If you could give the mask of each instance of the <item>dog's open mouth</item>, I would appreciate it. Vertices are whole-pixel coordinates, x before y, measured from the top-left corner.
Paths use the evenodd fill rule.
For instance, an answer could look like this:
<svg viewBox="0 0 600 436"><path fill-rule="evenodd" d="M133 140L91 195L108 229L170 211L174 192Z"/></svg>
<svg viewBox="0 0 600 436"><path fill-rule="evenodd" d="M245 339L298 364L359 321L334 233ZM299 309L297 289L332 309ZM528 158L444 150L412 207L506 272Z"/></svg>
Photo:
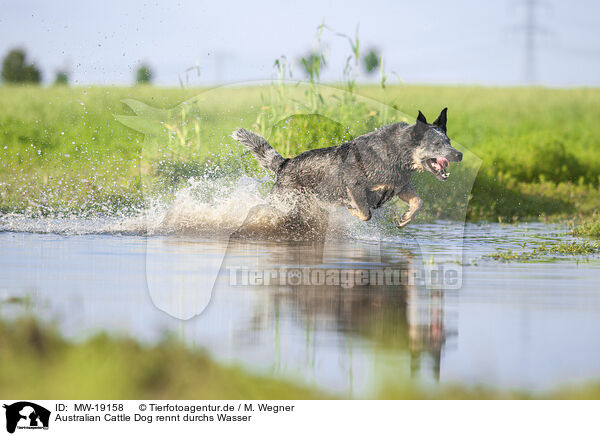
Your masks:
<svg viewBox="0 0 600 436"><path fill-rule="evenodd" d="M448 179L450 173L446 173L446 168L449 164L448 159L440 157L435 158L429 158L424 161L424 167L429 171L433 173L439 180L444 181Z"/></svg>

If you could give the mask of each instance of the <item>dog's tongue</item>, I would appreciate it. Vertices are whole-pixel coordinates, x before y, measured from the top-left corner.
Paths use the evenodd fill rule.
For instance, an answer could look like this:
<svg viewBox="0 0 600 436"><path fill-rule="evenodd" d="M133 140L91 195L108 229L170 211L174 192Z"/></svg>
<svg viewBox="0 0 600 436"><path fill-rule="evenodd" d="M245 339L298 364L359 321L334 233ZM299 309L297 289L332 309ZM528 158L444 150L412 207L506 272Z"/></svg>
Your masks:
<svg viewBox="0 0 600 436"><path fill-rule="evenodd" d="M449 161L445 158L436 158L437 163L443 168L445 168L449 165Z"/></svg>

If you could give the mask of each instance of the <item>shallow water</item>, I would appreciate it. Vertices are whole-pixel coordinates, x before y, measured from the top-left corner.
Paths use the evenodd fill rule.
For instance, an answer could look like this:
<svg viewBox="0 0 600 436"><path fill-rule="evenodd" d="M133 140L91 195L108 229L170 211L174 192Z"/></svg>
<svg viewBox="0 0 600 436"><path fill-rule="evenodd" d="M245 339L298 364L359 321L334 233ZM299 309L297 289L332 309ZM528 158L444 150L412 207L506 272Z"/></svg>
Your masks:
<svg viewBox="0 0 600 436"><path fill-rule="evenodd" d="M323 243L237 242L218 236L124 234L128 228L107 221L9 219L5 217L0 233L0 316L8 319L28 312L56 322L67 337L80 339L101 329L130 335L147 342L158 341L167 330L192 347L204 347L221 362L234 362L250 370L295 380L336 393L358 396L368 395L379 386L411 377L426 384L450 382L490 385L505 389L547 390L562 384L600 378L600 293L598 289L600 266L598 256L579 256L552 262L502 263L481 257L500 248L520 249L522 243L533 244L543 240L570 239L563 228L544 224L500 225L467 225L464 234L456 223L416 224L385 237L364 224L349 237L331 237ZM422 281L432 271L455 271L459 279L443 283ZM15 305L13 297L22 297L25 302ZM464 253L457 250L464 242Z"/></svg>

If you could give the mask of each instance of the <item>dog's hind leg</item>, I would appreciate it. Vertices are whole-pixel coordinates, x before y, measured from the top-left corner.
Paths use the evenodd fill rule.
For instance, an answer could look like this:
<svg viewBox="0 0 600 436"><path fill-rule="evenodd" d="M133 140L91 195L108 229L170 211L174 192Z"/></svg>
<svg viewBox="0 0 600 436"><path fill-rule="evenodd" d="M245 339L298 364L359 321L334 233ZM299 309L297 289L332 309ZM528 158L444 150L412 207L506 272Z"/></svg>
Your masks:
<svg viewBox="0 0 600 436"><path fill-rule="evenodd" d="M351 190L349 186L346 189L350 203L350 207L348 207L350 213L361 220L366 221L371 218L371 212L368 204L367 197L367 193L366 189L362 188L358 185L355 185Z"/></svg>
<svg viewBox="0 0 600 436"><path fill-rule="evenodd" d="M397 194L399 198L405 202L409 204L409 210L402 215L398 223L398 227L402 228L408 224L412 220L416 214L421 208L424 202L418 197L411 185L407 187L407 188Z"/></svg>
<svg viewBox="0 0 600 436"><path fill-rule="evenodd" d="M244 221L237 230L232 233L230 239L268 239L281 228L282 223L285 223L286 215L277 209L267 204L262 204L253 207L248 213Z"/></svg>

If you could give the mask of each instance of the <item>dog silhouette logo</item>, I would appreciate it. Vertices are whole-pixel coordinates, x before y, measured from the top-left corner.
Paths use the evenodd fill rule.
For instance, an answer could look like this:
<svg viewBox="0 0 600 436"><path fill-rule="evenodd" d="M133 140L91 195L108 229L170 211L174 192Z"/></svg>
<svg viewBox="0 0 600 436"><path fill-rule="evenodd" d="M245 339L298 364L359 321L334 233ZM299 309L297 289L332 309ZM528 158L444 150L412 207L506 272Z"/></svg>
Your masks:
<svg viewBox="0 0 600 436"><path fill-rule="evenodd" d="M423 215L446 220L444 233L453 236L444 240L443 251L436 244L436 256L424 263L424 280L428 288L438 288L436 259L462 259L464 223L471 191L482 161L462 145L452 149L445 135L446 109L430 124L421 112L416 119L377 101L357 96L340 89L318 84L318 97L332 103L316 110L312 98L316 84L281 81L282 86L273 104L246 107L236 115L224 112L217 118L226 117L227 122L212 122L214 108L231 99L232 91L245 84L239 83L213 88L170 109L157 108L133 99L121 100L135 115L114 115L122 124L145 135L140 152L140 179L144 203L150 207L142 215L142 233L159 237L146 238L146 284L151 300L157 308L178 319L187 320L199 315L209 306L214 291L225 284L228 252L232 263L244 257L229 240L325 240L331 213L303 195L299 199L293 182L279 195L268 197L274 189L273 168L280 168L285 159L272 147L265 145L270 141L280 148L296 134L303 147L313 143L313 136L305 136L308 125L314 126L315 134L322 139L313 148L345 143L355 134L375 135L374 126L394 125L406 133L407 148L412 153L403 170L402 181L415 170L415 191L404 191L409 210L397 224L404 228L424 203ZM393 196L397 187L373 181L372 186L358 189L359 200L341 184L336 199L346 205L347 214L339 216L342 232L376 232L378 238L383 238L379 225L361 223L370 219L372 205L375 210ZM369 172L364 168L390 168L389 147L377 141L378 146L363 146L331 157L331 165L323 166L323 180L338 180L347 168L353 168L356 182ZM458 262L443 276L445 289L460 289L462 282L462 263ZM398 236L431 247L432 241L428 233L411 227ZM253 170L255 158L246 162L247 141L270 171L269 177ZM356 115L370 120L352 128L345 111L349 101L357 108ZM449 181L444 169L450 160L458 162L465 152L464 160ZM291 285L301 284L301 271L290 272L287 278ZM326 198L335 189L323 182L320 193ZM241 143L231 137L232 126L247 127L251 130L237 130L235 136ZM272 81L245 83L272 86ZM385 219L380 219L381 229L389 227ZM171 234L183 237L175 239L162 236ZM385 174L395 174L395 168L385 170ZM327 206L336 207L337 203L326 200ZM414 123L410 135L405 130ZM388 139L396 137L386 130ZM347 222L348 215L358 218ZM427 147L419 146L426 139ZM396 215L393 207L389 216Z"/></svg>
<svg viewBox="0 0 600 436"><path fill-rule="evenodd" d="M48 429L50 416L51 412L45 408L32 402L22 401L7 405L2 405L6 410L6 428L9 433L14 433L16 429Z"/></svg>

